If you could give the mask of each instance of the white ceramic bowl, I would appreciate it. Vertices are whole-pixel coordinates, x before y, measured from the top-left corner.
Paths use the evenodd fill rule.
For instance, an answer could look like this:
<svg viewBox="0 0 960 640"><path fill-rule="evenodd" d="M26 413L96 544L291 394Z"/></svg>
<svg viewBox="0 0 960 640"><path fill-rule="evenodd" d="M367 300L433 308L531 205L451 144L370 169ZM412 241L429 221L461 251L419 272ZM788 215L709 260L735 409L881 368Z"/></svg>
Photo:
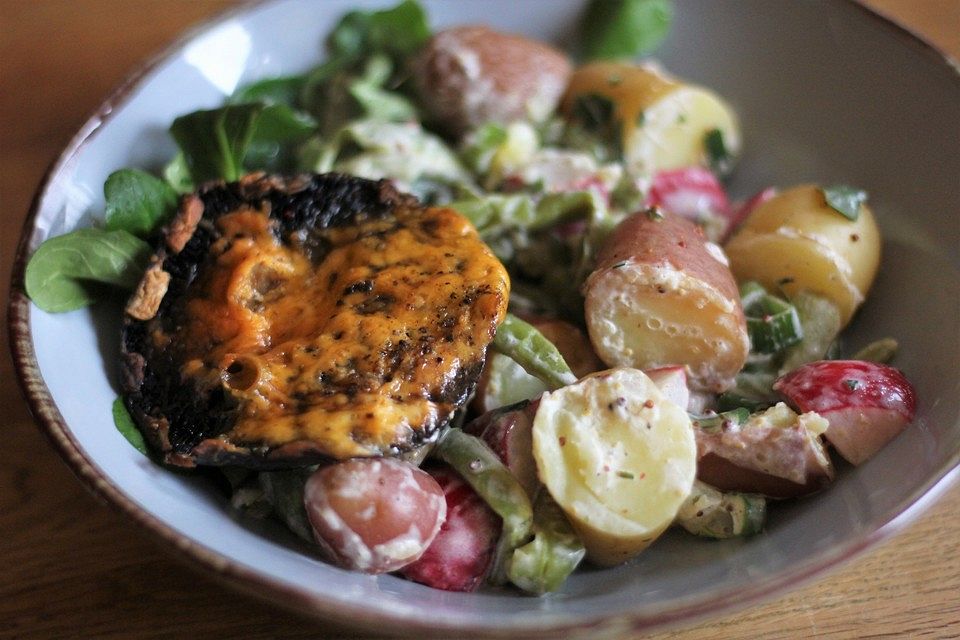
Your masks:
<svg viewBox="0 0 960 640"><path fill-rule="evenodd" d="M444 635L459 633L506 637L601 634L676 624L766 598L836 565L911 520L957 474L960 454L960 80L956 66L897 26L848 1L796 2L678 2L674 29L657 55L674 74L714 88L733 103L743 122L746 150L731 187L734 196L745 196L765 186L811 181L852 183L868 190L885 237L884 258L876 288L852 329L851 345L891 334L902 341L897 363L917 386L920 402L916 424L867 463L856 469L844 469L832 487L816 497L774 506L766 532L752 539L712 542L671 531L633 563L615 569L579 571L560 593L539 599L511 592L445 593L389 576L371 577L330 567L278 525L240 520L208 482L163 470L133 450L113 428L109 406L115 397L120 307L108 304L59 316L43 313L28 303L21 286L24 258L43 239L84 224L103 209L102 184L109 172L128 165L157 169L175 150L165 130L177 114L216 105L238 85L265 76L303 71L318 61L323 36L346 9L372 2L329 0L321 4L284 0L239 10L196 30L120 89L80 131L48 175L27 222L14 275L10 313L14 355L31 407L70 465L91 488L128 513L187 560L209 568L245 590L313 615L372 630ZM434 25L480 22L560 43L567 41L582 3L574 0L482 0L451 2L426 0Z"/></svg>

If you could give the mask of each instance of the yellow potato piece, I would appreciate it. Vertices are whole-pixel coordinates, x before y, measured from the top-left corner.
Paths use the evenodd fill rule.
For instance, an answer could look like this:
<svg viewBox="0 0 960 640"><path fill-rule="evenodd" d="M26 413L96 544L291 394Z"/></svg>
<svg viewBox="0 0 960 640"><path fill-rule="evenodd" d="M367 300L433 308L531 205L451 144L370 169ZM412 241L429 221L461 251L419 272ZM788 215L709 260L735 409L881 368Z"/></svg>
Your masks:
<svg viewBox="0 0 960 640"><path fill-rule="evenodd" d="M574 72L562 107L569 112L577 96L595 94L607 97L614 103L618 120L622 123L623 144L625 160L634 171L642 174L708 163L703 139L709 131L716 129L721 132L726 149L733 156L738 155L741 145L740 129L735 113L720 97L705 88L686 84L652 67L613 62L597 62L583 66Z"/></svg>
<svg viewBox="0 0 960 640"><path fill-rule="evenodd" d="M533 427L533 449L541 481L566 514L582 539L591 560L602 565L613 565L628 560L643 550L669 526L691 490L696 472L696 446L690 419L684 410L664 397L655 384L638 369L620 368L590 375L577 383L542 396Z"/></svg>
<svg viewBox="0 0 960 640"><path fill-rule="evenodd" d="M624 153L626 163L640 173L649 173L709 163L704 143L705 135L713 129L719 130L728 153L734 156L738 154L741 146L739 128L734 112L715 94L705 89L684 85L655 102L645 106L642 126L638 126L625 140Z"/></svg>
<svg viewBox="0 0 960 640"><path fill-rule="evenodd" d="M861 206L857 221L851 221L828 206L821 190L816 185L802 185L787 190L757 208L725 247L734 274L739 281L756 280L772 291L781 291L790 297L802 289L824 296L834 302L840 310L842 322L845 326L865 297L875 278L880 259L880 235L871 210L865 205Z"/></svg>

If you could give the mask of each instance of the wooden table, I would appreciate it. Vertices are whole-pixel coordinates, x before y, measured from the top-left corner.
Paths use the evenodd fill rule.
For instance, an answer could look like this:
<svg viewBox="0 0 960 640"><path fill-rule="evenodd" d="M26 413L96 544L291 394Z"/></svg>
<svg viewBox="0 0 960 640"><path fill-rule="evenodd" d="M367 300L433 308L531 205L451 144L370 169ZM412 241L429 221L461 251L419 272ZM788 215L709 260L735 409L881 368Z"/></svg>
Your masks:
<svg viewBox="0 0 960 640"><path fill-rule="evenodd" d="M48 638L83 637L316 638L348 635L238 594L177 563L121 515L97 502L80 485L35 427L16 386L6 348L0 358L0 406L3 412L3 445L0 449L0 544L3 572L0 582L0 637ZM46 167L101 99L147 56L162 47L186 27L235 3L223 0L0 0L0 287L5 301L14 247L32 195ZM897 637L954 638L960 636L960 487L953 487L922 517L902 533L835 572L781 599L685 630L662 634L658 638L822 637L827 638ZM872 4L899 18L960 59L960 2L956 0L870 0Z"/></svg>

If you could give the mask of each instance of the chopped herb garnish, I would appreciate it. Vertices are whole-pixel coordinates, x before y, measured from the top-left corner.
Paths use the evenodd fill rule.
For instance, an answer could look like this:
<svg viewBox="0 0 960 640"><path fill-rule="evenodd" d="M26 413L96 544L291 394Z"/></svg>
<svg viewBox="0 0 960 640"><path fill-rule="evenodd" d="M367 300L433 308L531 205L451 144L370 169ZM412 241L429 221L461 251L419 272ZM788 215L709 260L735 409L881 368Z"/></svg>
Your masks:
<svg viewBox="0 0 960 640"><path fill-rule="evenodd" d="M610 268L614 269L618 269L621 268L627 264L627 262L626 261L622 261L615 264Z"/></svg>
<svg viewBox="0 0 960 640"><path fill-rule="evenodd" d="M849 390L852 391L856 390L859 386L859 382L854 379L847 379L843 381L843 385Z"/></svg>
<svg viewBox="0 0 960 640"><path fill-rule="evenodd" d="M599 94L586 94L577 97L573 105L572 114L573 126L568 128L566 135L582 138L571 145L582 148L592 148L594 155L605 160L613 160L621 158L623 153L622 124L614 102L609 97Z"/></svg>
<svg viewBox="0 0 960 640"><path fill-rule="evenodd" d="M637 127L639 128L644 126L645 122L645 111L640 111L637 115L635 121Z"/></svg>
<svg viewBox="0 0 960 640"><path fill-rule="evenodd" d="M826 187L822 189L827 205L851 221L855 221L858 219L860 207L867 199L867 193L862 190L856 189L847 185L835 185L830 187Z"/></svg>
<svg viewBox="0 0 960 640"><path fill-rule="evenodd" d="M661 209L657 206L653 206L646 209L644 213L650 220L657 221L664 219L664 215Z"/></svg>
<svg viewBox="0 0 960 640"><path fill-rule="evenodd" d="M635 477L633 473L626 471L622 471L622 470L617 472L617 476L627 479L634 479Z"/></svg>
<svg viewBox="0 0 960 640"><path fill-rule="evenodd" d="M574 117L583 125L586 130L593 132L599 132L609 127L614 118L615 106L612 100L605 96L597 94L585 94L577 97L573 107Z"/></svg>
<svg viewBox="0 0 960 640"><path fill-rule="evenodd" d="M723 134L719 129L712 129L704 135L704 146L710 168L719 175L724 175L729 172L731 165L731 155L726 145Z"/></svg>

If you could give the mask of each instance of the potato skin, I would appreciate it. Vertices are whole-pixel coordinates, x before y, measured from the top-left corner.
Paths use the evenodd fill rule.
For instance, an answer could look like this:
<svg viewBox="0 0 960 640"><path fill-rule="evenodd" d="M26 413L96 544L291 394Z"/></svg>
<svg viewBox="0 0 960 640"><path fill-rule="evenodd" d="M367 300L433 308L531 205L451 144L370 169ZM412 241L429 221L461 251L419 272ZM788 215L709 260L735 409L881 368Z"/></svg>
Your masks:
<svg viewBox="0 0 960 640"><path fill-rule="evenodd" d="M484 123L493 121L503 123L524 119L545 120L558 104L572 71L572 65L565 54L545 44L516 35L500 33L483 26L461 26L438 32L413 61L413 75L418 93L436 124L452 135L460 135Z"/></svg>
<svg viewBox="0 0 960 640"><path fill-rule="evenodd" d="M691 386L697 390L718 392L728 388L746 360L749 348L746 325L736 284L719 247L707 243L700 228L686 219L670 214L660 217L642 211L624 220L613 232L599 253L597 267L584 284L586 322L595 351L609 366L628 366L645 369L674 365L686 365Z"/></svg>
<svg viewBox="0 0 960 640"><path fill-rule="evenodd" d="M788 298L803 290L823 296L835 303L840 311L842 324L846 325L867 294L875 278L880 261L881 237L872 212L867 205L861 205L857 221L851 221L828 206L821 188L815 185L805 184L786 190L756 208L725 247L731 263L731 268L739 281L756 280L772 291L782 291Z"/></svg>

